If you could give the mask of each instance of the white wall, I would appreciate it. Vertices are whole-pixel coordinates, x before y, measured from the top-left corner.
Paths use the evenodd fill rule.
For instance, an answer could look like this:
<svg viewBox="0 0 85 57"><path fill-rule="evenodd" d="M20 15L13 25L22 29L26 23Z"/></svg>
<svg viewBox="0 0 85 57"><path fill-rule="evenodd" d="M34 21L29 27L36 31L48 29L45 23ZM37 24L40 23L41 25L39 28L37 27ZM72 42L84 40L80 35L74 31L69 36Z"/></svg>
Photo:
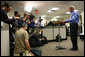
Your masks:
<svg viewBox="0 0 85 57"><path fill-rule="evenodd" d="M82 33L84 33L84 11L81 12L82 18Z"/></svg>
<svg viewBox="0 0 85 57"><path fill-rule="evenodd" d="M8 26L6 23L6 26L4 26L4 25L3 23L3 28L1 28L1 56L10 56L10 51L9 44L10 46L9 41L9 31L8 27L5 27Z"/></svg>

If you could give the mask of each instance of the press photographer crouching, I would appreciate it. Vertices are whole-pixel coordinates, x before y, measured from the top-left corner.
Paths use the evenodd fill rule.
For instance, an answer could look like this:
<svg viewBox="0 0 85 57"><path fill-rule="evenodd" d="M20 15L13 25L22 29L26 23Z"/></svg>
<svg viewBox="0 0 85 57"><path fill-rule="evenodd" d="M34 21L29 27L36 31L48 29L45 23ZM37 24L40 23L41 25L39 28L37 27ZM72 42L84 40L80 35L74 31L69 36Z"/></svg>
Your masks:
<svg viewBox="0 0 85 57"><path fill-rule="evenodd" d="M29 40L30 46L33 47L43 46L45 43L43 42L47 42L47 40L46 38L42 36L42 33L43 31L41 27L41 17L39 17L39 21L35 24L34 18L36 18L32 15L31 14L30 19L31 21L29 25L29 38L30 36ZM37 27L36 25L37 23ZM45 39L46 41L44 41Z"/></svg>
<svg viewBox="0 0 85 57"><path fill-rule="evenodd" d="M21 26L19 30L17 30L17 32L15 34L15 43L14 54L12 55L17 56L35 56L31 53L30 49L30 45L28 40L29 38L29 36L26 30L27 28L27 24L23 22L22 22L20 26Z"/></svg>

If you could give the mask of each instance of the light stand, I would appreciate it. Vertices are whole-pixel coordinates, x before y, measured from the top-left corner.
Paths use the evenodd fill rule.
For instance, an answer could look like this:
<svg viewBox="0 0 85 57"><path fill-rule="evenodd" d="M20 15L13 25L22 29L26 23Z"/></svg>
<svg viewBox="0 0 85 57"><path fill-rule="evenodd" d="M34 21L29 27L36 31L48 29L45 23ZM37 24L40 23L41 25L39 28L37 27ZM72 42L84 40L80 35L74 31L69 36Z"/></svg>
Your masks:
<svg viewBox="0 0 85 57"><path fill-rule="evenodd" d="M59 46L56 46L56 50L60 50L65 49L67 48L62 48L64 47L60 46L60 23L59 25L59 30L58 28L59 32Z"/></svg>
<svg viewBox="0 0 85 57"><path fill-rule="evenodd" d="M53 34L53 40L55 40L54 37L54 31L55 25L53 23L53 30L52 28Z"/></svg>

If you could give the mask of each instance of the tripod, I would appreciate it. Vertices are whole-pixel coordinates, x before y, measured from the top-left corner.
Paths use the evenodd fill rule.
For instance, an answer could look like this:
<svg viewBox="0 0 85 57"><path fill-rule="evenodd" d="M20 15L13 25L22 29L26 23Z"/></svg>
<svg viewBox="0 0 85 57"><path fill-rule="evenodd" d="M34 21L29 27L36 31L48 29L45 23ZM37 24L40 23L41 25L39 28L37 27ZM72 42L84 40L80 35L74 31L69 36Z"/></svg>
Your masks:
<svg viewBox="0 0 85 57"><path fill-rule="evenodd" d="M58 28L59 32L59 46L56 46L56 50L60 50L65 49L67 48L62 48L64 47L60 46L60 39L61 41L60 36L60 23L59 26L59 30Z"/></svg>

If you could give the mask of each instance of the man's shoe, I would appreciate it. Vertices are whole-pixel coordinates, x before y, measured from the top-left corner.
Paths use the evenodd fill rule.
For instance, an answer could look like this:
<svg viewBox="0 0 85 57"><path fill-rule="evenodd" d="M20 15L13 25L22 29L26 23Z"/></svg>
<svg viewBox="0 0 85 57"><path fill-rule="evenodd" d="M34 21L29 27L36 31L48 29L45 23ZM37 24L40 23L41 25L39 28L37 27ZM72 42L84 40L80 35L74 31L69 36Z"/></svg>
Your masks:
<svg viewBox="0 0 85 57"><path fill-rule="evenodd" d="M70 48L70 50L75 51L79 50L77 49L79 48L74 49L76 48Z"/></svg>

